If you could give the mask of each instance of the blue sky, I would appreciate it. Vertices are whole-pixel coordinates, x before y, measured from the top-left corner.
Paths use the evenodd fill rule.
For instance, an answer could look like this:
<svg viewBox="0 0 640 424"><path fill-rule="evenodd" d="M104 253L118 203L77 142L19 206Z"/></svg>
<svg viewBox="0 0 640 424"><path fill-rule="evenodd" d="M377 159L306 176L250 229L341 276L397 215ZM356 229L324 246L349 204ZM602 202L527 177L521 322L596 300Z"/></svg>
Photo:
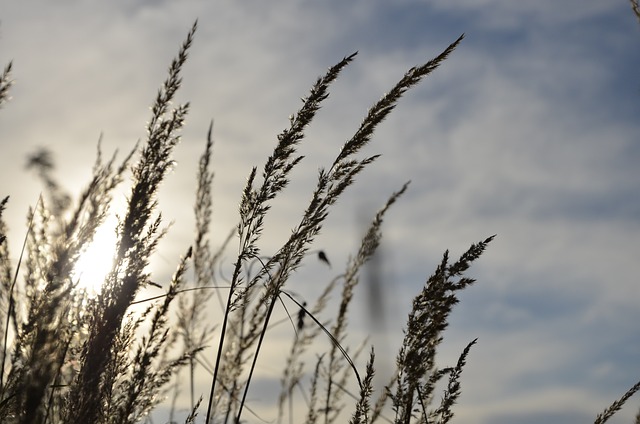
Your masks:
<svg viewBox="0 0 640 424"><path fill-rule="evenodd" d="M356 128L368 108L412 66L433 58L463 32L467 38L441 68L405 96L365 152L383 154L337 205L316 245L326 250L335 267L330 271L311 260L301 271L296 291L311 297L355 251L363 223L405 181L412 180L409 191L387 215L381 258L387 323L374 339L397 343L412 299L447 247L457 256L472 243L492 234L499 235L471 272L479 282L461 295L442 348L441 365L451 365L467 342L478 337L463 377L463 395L456 410L459 423L587 422L639 380L640 218L640 79L640 27L626 0L582 0L519 2L508 0L365 1L341 2L272 1L96 2L6 2L0 8L0 63L14 62L13 98L0 112L0 196L11 195L8 215L15 252L22 237L27 206L34 204L41 187L23 168L26 156L42 145L55 151L61 183L78 191L89 176L100 132L105 152L126 151L143 135L152 100L170 61L195 18L200 26L185 71L180 101L192 102L182 143L176 151L177 166L159 195L164 218L175 223L160 250L167 263L156 265L159 276L171 271L175 257L190 243L195 173L209 121L215 119L215 243L233 226L241 188L252 164L260 166L316 77L344 56L358 50L357 60L340 76L300 150L307 157L293 175L294 182L273 207L263 243L264 254L275 251L305 206L318 168L327 164ZM363 300L351 317L355 335L369 333ZM630 423L638 403L634 398L616 419ZM379 360L390 364L395 350L378 346L390 356ZM266 386L279 376L264 376Z"/></svg>

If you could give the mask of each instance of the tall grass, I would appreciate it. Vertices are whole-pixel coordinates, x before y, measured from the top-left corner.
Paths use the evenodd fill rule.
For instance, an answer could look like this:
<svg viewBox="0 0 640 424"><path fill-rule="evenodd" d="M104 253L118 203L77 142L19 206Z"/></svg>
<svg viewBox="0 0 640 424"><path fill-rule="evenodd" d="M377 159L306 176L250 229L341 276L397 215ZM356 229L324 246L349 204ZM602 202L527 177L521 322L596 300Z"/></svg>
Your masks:
<svg viewBox="0 0 640 424"><path fill-rule="evenodd" d="M452 366L438 368L435 358L458 293L475 282L465 274L493 240L492 236L474 244L456 260L447 253L413 300L392 378L381 391L374 388L375 351L364 344L349 347L349 309L363 269L380 244L385 213L408 189L408 183L391 195L373 219L344 271L329 282L316 300L296 298L286 287L306 256L313 253L314 240L322 230L334 204L378 156L358 157L363 147L369 143L378 125L392 112L402 95L439 67L463 40L462 35L433 59L411 69L368 110L360 126L319 174L305 210L280 248L266 254L258 248L272 201L283 194L293 169L301 163L298 148L332 84L356 57L356 53L345 57L317 80L298 111L290 117L290 127L277 136L276 146L261 169L252 167L240 197L237 227L217 251L210 244L213 207L211 158L213 154L212 124L209 128L196 179L195 232L193 243L176 262L176 270L161 295L146 300L137 297L146 286L157 285L147 269L159 241L167 231L157 210L157 192L173 163L172 156L190 105L171 106L181 83L181 75L198 26L195 22L169 68L169 75L153 102L145 141L118 161L116 155L104 162L99 144L92 176L83 192L75 200L56 183L52 156L44 150L29 157L29 163L43 182L44 194L28 213L28 230L17 262L12 262L3 214L10 202L7 196L0 203L0 296L2 356L0 379L0 421L4 423L132 423L145 421L167 395L171 383L181 369L187 369L191 412L185 422L244 422L255 413L246 399L273 322L275 308L285 308L295 333L285 362L277 406L277 422L335 423L342 422L446 423L454 417L453 407L461 395L460 377L475 339L469 343ZM115 189L128 181L131 186L125 211L118 222L116 249L101 290L95 297L86 296L73 272L78 261L109 214ZM228 280L220 285L215 276L222 252L237 242L237 253ZM211 372L210 390L204 397L195 391L195 373L201 368ZM0 77L0 106L9 98L12 68L10 63ZM332 319L322 318L330 296L340 288L338 314ZM595 420L604 423L638 388L638 384ZM213 322L211 312L216 294L224 312L221 322ZM357 367L355 358L365 351L370 352L364 369ZM304 391L306 403L294 397L297 390ZM132 305L144 305L142 312L134 312ZM311 353L315 353L315 362L306 366ZM318 258L330 264L323 251ZM310 351L320 345L323 351Z"/></svg>

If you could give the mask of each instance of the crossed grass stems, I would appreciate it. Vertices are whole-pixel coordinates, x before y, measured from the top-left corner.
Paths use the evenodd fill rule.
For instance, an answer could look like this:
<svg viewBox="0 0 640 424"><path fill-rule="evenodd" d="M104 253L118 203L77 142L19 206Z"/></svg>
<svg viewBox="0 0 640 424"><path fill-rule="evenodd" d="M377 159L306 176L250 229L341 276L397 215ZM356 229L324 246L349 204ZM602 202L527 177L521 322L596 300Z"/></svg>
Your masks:
<svg viewBox="0 0 640 424"><path fill-rule="evenodd" d="M404 93L437 68L463 39L462 35L435 58L408 71L393 88L371 107L354 135L344 143L330 167L320 170L309 204L286 242L272 256L264 257L258 247L272 200L287 186L291 170L303 160L296 150L333 82L357 54L346 57L317 80L299 111L290 117L289 127L278 135L276 147L265 163L260 179L257 167L252 168L241 196L238 225L218 250L211 249L209 237L213 207L211 159L213 152L212 125L207 134L205 150L200 159L195 206L196 236L181 258L164 295L138 300L140 290L155 283L146 269L161 237L167 232L157 208L156 192L173 164L172 155L190 105L170 106L181 83L180 74L197 27L196 21L169 68L169 75L155 99L144 145L134 147L119 164L115 154L105 162L99 147L90 182L75 202L56 184L50 155L43 151L28 158L44 184L45 194L28 213L28 230L16 266L10 260L6 225L1 218L9 197L0 202L0 273L3 341L0 376L0 421L8 423L131 423L143 421L169 392L171 379L183 368L188 368L191 411L184 423L194 423L203 399L195 397L194 376L197 365L209 370L212 375L204 422L243 422L245 411L262 421L247 405L247 395L265 337L272 325L274 308L281 304L295 332L282 376L277 422L301 422L293 413L294 391L300 389L306 399L305 423L341 423L350 413L350 423L394 422L446 423L454 417L452 408L461 394L460 377L474 340L467 345L454 366L437 368L435 359L451 310L458 301L457 293L475 282L464 274L492 240L493 236L474 244L454 262L447 253L414 299L396 361L396 372L374 399L374 353L372 348L362 377L353 360L363 351L364 344L350 354L346 343L349 308L364 265L371 259L381 241L384 214L408 188L408 183L392 194L371 222L355 255L349 258L345 271L330 281L311 307L284 288L308 254L334 203L377 156L356 157ZM119 220L113 264L98 295L89 298L78 286L73 267L109 213L114 190L124 182L127 169L133 170L126 212ZM219 285L214 271L233 240L238 241L238 252L230 279ZM339 284L342 288L337 315L331 322L319 319ZM640 386L640 382L597 417L596 423L606 422ZM305 365L313 341L325 336L327 351L317 356L311 371ZM8 100L12 69L10 63L0 77L0 107ZM210 323L209 312L214 294L225 312L219 327ZM214 364L202 352L218 332L218 342ZM345 411L345 396L353 398L352 411ZM438 383L445 388L439 402L435 402ZM146 305L141 313L132 313L131 305ZM297 318L290 315L287 304L296 306ZM310 374L310 382L306 391L302 380ZM227 299L222 299L221 288L226 289ZM355 380L356 393L348 390Z"/></svg>

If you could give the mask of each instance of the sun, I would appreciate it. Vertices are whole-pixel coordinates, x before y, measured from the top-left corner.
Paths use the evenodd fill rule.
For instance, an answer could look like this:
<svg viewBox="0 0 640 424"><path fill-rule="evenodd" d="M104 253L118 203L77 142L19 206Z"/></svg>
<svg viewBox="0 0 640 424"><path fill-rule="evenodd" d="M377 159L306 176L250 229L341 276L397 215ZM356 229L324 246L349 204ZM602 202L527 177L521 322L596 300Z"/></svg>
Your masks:
<svg viewBox="0 0 640 424"><path fill-rule="evenodd" d="M87 248L80 256L74 268L73 278L77 283L78 288L86 291L89 296L94 296L100 292L107 275L111 270L117 239L114 229L116 224L116 218L108 218L97 230L93 240Z"/></svg>

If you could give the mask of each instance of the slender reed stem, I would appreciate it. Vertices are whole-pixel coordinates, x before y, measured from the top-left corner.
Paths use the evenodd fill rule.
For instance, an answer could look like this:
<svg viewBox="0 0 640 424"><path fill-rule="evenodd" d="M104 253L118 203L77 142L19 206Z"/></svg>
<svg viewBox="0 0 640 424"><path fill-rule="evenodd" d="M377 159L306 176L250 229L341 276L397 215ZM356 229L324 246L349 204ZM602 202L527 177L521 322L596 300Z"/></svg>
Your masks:
<svg viewBox="0 0 640 424"><path fill-rule="evenodd" d="M268 308L267 313L264 320L263 327L256 348L247 380L239 407L235 422L235 424L240 424L240 419L242 412L246 399L251 381L255 368L261 347L264 340L265 335L267 331L271 316L277 299L277 295L276 295L270 299Z"/></svg>
<svg viewBox="0 0 640 424"><path fill-rule="evenodd" d="M42 200L42 194L38 198L34 211L31 215L28 228L23 243L19 259L16 268L16 270L9 293L9 305L7 313L7 318L5 324L4 338L3 342L2 359L0 369L0 390L3 388L5 364L6 360L6 354L8 346L8 329L10 320L15 306L13 294L23 257L26 247L29 234L32 231L35 214L35 209L37 209Z"/></svg>

